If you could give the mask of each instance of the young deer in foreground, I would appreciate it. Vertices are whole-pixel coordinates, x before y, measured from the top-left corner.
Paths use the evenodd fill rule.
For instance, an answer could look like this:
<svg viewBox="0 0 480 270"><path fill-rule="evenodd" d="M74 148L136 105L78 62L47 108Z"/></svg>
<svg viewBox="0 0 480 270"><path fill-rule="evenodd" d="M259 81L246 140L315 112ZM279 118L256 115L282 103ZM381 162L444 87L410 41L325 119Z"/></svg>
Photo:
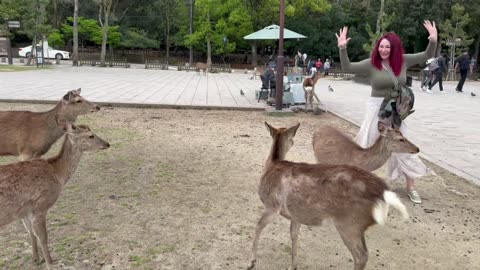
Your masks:
<svg viewBox="0 0 480 270"><path fill-rule="evenodd" d="M315 92L315 85L320 78L324 77L325 76L320 73L316 73L310 78L305 78L303 82L303 86L305 98L305 108L306 110L309 103L312 109L313 109L313 98L314 96L319 103L320 101Z"/></svg>
<svg viewBox="0 0 480 270"><path fill-rule="evenodd" d="M379 123L378 128L380 132L380 136L371 147L363 148L356 143L350 138L336 129L329 126L321 128L318 132L314 133L312 141L313 148L317 163L334 164L346 164L356 166L368 171L373 171L384 165L392 153L410 153L415 154L419 152L419 148L403 136L399 130L391 128Z"/></svg>
<svg viewBox="0 0 480 270"><path fill-rule="evenodd" d="M350 251L354 259L354 270L360 270L364 269L368 259L368 253L364 235L367 228L375 224L384 224L388 214L389 205L399 210L404 218L408 218L407 210L395 193L390 191L384 181L373 174L356 167L347 165L334 165L295 163L283 160L293 144L293 138L300 124L290 128L281 128L277 129L265 123L273 139L273 143L260 182L258 193L265 207L264 211L256 227L252 251L251 263L248 269L253 269L256 262L257 245L262 231L266 225L272 222L275 216L281 215L291 221L290 231L292 240L291 261L290 270L296 269L297 239L301 225L314 226L320 226L324 220L332 220L344 243Z"/></svg>
<svg viewBox="0 0 480 270"><path fill-rule="evenodd" d="M56 157L45 159L36 159L0 166L0 229L17 219L21 219L30 235L33 255L33 261L38 262L39 258L37 244L37 238L41 246L47 269L52 269L52 261L48 247L46 221L47 211L54 205L65 185L77 168L83 152L109 148L109 143L98 137L87 126L81 125L77 126L59 118L58 123L65 130L66 134L62 149Z"/></svg>
<svg viewBox="0 0 480 270"><path fill-rule="evenodd" d="M81 89L69 91L52 110L44 112L16 111L0 111L0 156L4 156L8 155L19 156L19 160L27 160L39 157L47 152L55 141L62 136L64 132L62 128L57 125L55 118L58 115L71 122L75 121L77 116L100 110L99 106L86 100L80 95Z"/></svg>

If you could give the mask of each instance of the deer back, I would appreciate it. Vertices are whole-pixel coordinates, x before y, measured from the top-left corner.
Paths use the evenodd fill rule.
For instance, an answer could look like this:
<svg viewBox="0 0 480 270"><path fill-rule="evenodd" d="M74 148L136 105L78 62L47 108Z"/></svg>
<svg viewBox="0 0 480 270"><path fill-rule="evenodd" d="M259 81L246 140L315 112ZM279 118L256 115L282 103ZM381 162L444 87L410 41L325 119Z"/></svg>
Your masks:
<svg viewBox="0 0 480 270"><path fill-rule="evenodd" d="M62 129L56 124L55 116L59 115L71 121L75 121L77 116L100 110L100 107L80 96L80 89L69 91L62 99L52 110L45 112L15 111L6 111L0 112L0 129L5 132L0 132L0 155L21 155L29 158L38 157L48 152L51 146L63 133Z"/></svg>
<svg viewBox="0 0 480 270"><path fill-rule="evenodd" d="M42 159L37 159L0 166L0 210L0 228L16 220L24 217L31 212L46 212L55 202L58 198L61 190L61 185L57 180L52 166Z"/></svg>

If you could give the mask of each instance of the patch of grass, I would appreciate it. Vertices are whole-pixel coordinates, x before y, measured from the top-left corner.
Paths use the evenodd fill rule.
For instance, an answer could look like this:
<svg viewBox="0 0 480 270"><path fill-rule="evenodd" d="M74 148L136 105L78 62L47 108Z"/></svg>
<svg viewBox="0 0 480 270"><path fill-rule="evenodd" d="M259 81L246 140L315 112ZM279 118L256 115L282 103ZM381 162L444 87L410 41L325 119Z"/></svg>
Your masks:
<svg viewBox="0 0 480 270"><path fill-rule="evenodd" d="M143 256L133 255L131 257L130 255L129 261L133 263L131 264L134 266L141 266L150 261L150 259L142 257Z"/></svg>
<svg viewBox="0 0 480 270"><path fill-rule="evenodd" d="M156 167L156 171L155 175L157 179L158 178L162 180L172 180L175 178L175 174L171 167L167 164L161 162L157 162Z"/></svg>
<svg viewBox="0 0 480 270"><path fill-rule="evenodd" d="M162 245L164 244L160 245L150 248L147 249L146 252L149 255L153 258L154 258L159 254L170 253L174 251L175 251L175 246L171 245Z"/></svg>
<svg viewBox="0 0 480 270"><path fill-rule="evenodd" d="M282 245L281 250L285 253L290 254L291 252L291 247L287 245Z"/></svg>
<svg viewBox="0 0 480 270"><path fill-rule="evenodd" d="M41 70L48 69L50 68L46 66L42 67L30 66L23 66L5 65L0 65L0 72L13 72L24 71L37 70Z"/></svg>
<svg viewBox="0 0 480 270"><path fill-rule="evenodd" d="M7 261L3 259L0 259L0 267L3 267L1 268L6 267L7 263Z"/></svg>

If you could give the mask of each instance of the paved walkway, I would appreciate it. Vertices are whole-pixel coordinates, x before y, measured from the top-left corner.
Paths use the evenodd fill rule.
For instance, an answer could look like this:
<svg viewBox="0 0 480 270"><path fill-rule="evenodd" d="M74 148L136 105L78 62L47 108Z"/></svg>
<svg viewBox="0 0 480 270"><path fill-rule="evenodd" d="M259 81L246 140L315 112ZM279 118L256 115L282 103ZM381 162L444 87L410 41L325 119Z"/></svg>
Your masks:
<svg viewBox="0 0 480 270"><path fill-rule="evenodd" d="M166 106L193 106L203 108L253 109L263 110L267 106L255 99L255 92L260 86L260 80L251 80L251 75L242 72L201 75L195 72L150 70L145 70L140 64L129 69L88 67L74 68L65 64L51 69L16 72L0 72L0 100L21 100L56 101L69 90L81 87L83 96L92 101L116 104L127 104ZM480 109L480 83L468 81L465 86L463 94L455 93L455 82L446 82L444 86L447 94L438 94L438 85L434 89L434 94L430 95L420 91L415 91L416 96L415 113L406 120L409 130L409 138L420 147L423 157L454 173L480 185ZM366 101L370 92L370 86L342 80L321 79L316 86L316 92L328 110L358 125L363 118ZM336 90L330 93L327 89L329 84ZM470 91L475 91L479 96L475 97L470 96ZM419 82L414 81L414 88L419 89ZM244 92L242 96L240 90Z"/></svg>

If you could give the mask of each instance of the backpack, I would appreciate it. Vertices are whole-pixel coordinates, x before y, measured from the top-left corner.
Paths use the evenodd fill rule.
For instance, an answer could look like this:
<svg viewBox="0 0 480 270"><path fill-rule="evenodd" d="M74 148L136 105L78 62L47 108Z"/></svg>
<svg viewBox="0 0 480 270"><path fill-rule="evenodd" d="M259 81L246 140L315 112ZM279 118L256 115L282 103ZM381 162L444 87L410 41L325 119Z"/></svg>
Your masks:
<svg viewBox="0 0 480 270"><path fill-rule="evenodd" d="M400 128L402 120L403 120L415 111L413 110L415 98L412 89L403 84L400 83L395 76L392 70L382 63L384 68L386 69L392 79L394 83L394 87L390 93L390 95L384 99L382 103L378 114L380 122L383 122L386 126L390 126L394 128Z"/></svg>

